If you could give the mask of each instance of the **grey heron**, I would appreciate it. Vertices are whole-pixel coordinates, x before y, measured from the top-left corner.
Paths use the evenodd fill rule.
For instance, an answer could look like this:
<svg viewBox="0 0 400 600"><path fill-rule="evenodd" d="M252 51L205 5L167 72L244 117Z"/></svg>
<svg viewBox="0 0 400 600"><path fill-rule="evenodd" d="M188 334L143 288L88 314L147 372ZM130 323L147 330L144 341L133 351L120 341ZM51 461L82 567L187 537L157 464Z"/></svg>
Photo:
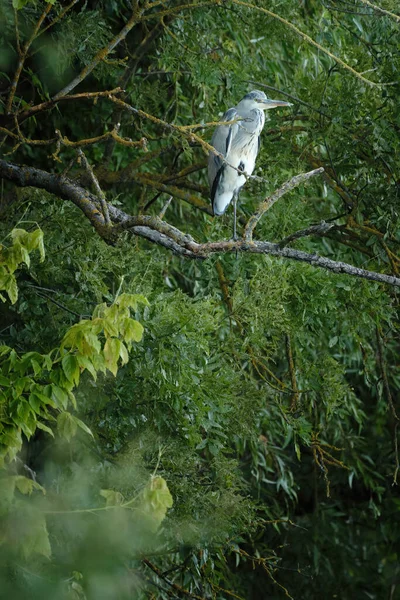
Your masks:
<svg viewBox="0 0 400 600"><path fill-rule="evenodd" d="M228 109L222 117L222 121L236 121L231 124L218 126L215 130L210 144L224 157L225 160L210 151L208 162L208 175L212 205L214 215L222 215L233 200L234 214L234 240L236 240L236 206L239 193L246 181L246 176L250 176L253 172L260 145L260 135L265 123L265 117L264 110L280 107L292 106L287 102L269 99L264 92L256 90L247 94L235 107Z"/></svg>

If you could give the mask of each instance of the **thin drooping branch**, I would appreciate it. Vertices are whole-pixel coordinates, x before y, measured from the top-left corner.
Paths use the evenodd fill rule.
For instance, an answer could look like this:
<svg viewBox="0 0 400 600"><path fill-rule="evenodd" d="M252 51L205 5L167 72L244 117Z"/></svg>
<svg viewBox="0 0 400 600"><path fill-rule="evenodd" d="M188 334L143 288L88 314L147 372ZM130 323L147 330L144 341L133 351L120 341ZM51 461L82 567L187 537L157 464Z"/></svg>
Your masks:
<svg viewBox="0 0 400 600"><path fill-rule="evenodd" d="M254 229L265 212L271 208L275 202L288 192L314 176L323 172L324 168L321 167L307 173L297 175L285 183L270 196L258 206L254 214L250 218L245 228L244 237L247 242L251 242L252 240Z"/></svg>
<svg viewBox="0 0 400 600"><path fill-rule="evenodd" d="M279 21L286 27L290 29L309 44L317 48L321 52L325 54L359 79L371 86L381 86L382 84L374 82L366 78L343 60L331 52L326 48L317 42L307 34L302 31L292 23L281 16L263 7L241 0L231 0L232 3L245 7L249 9L259 11Z"/></svg>
<svg viewBox="0 0 400 600"><path fill-rule="evenodd" d="M361 3L373 9L373 10L390 17L400 23L400 16L376 5L377 4L374 4L368 0L359 0Z"/></svg>
<svg viewBox="0 0 400 600"><path fill-rule="evenodd" d="M157 217L146 215L131 216L115 206L108 204L109 217L114 227L108 227L100 207L100 199L78 183L66 177L40 170L33 167L21 166L0 159L0 177L12 182L21 187L33 186L40 189L44 189L60 198L73 202L84 213L99 235L109 243L114 243L121 232L128 231L133 235L142 237L183 257L193 259L205 259L214 254L242 252L269 255L303 262L340 274L344 274L394 286L400 287L400 278L394 276L367 270L339 261L287 247L281 248L279 244L266 241L256 241L238 240L198 243L190 236Z"/></svg>

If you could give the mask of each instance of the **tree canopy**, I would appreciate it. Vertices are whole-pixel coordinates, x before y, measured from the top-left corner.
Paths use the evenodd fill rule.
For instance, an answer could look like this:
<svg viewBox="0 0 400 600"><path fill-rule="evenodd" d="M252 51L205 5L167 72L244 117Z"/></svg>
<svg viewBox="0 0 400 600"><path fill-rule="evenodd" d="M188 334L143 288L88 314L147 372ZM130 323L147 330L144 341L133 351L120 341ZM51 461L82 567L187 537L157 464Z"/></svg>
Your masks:
<svg viewBox="0 0 400 600"><path fill-rule="evenodd" d="M139 598L249 599L396 598L399 592L398 391L399 185L399 130L400 14L395 0L333 0L329 1L165 0L58 1L0 0L0 460L0 597L105 600ZM293 104L290 110L268 112L255 172L242 190L239 208L239 241L230 240L232 213L213 218L205 172L212 132L227 110L254 88Z"/></svg>

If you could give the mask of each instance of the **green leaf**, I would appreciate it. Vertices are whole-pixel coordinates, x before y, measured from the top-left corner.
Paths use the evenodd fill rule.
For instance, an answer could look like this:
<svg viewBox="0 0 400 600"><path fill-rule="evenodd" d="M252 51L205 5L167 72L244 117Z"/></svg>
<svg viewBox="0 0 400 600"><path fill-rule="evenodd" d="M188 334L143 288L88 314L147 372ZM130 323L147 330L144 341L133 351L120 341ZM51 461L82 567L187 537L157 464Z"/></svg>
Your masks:
<svg viewBox="0 0 400 600"><path fill-rule="evenodd" d="M126 318L123 322L122 331L123 339L128 343L135 342L139 342L142 340L144 329L140 322L130 318Z"/></svg>
<svg viewBox="0 0 400 600"><path fill-rule="evenodd" d="M120 492L108 489L103 489L100 491L100 495L106 500L106 506L118 506L122 504L124 500L124 498Z"/></svg>
<svg viewBox="0 0 400 600"><path fill-rule="evenodd" d="M124 364L128 363L129 359L129 355L126 347L121 341L120 351L120 355L121 359L123 365Z"/></svg>
<svg viewBox="0 0 400 600"><path fill-rule="evenodd" d="M14 497L15 485L15 476L2 476L0 479L0 516L1 516L8 512L11 506Z"/></svg>
<svg viewBox="0 0 400 600"><path fill-rule="evenodd" d="M20 241L21 244L26 247L29 252L30 252L36 249L40 252L40 262L43 262L45 258L45 253L43 239L43 231L39 228L34 231L30 233L25 232L27 237L23 237ZM23 230L17 230L20 231L25 231Z"/></svg>
<svg viewBox="0 0 400 600"><path fill-rule="evenodd" d="M105 362L108 369L112 372L114 376L116 376L118 369L117 363L120 355L121 341L116 338L108 338L104 346L104 351Z"/></svg>
<svg viewBox="0 0 400 600"><path fill-rule="evenodd" d="M329 341L329 348L331 348L337 344L338 340L338 336L336 336L332 337Z"/></svg>
<svg viewBox="0 0 400 600"><path fill-rule="evenodd" d="M37 554L50 558L51 554L51 550L48 532L44 515L40 511L30 507L20 512L21 529L22 533L21 537L17 541L19 548L25 559L29 559L32 555Z"/></svg>
<svg viewBox="0 0 400 600"><path fill-rule="evenodd" d="M33 0L12 0L12 5L16 10L20 10L21 9L27 4L30 2L33 2Z"/></svg>
<svg viewBox="0 0 400 600"><path fill-rule="evenodd" d="M17 300L18 296L18 289L15 277L12 273L10 273L3 279L1 289L4 289L7 293L12 304L15 304Z"/></svg>
<svg viewBox="0 0 400 600"><path fill-rule="evenodd" d="M116 304L122 308L131 308L135 311L139 303L149 307L149 303L146 297L140 294L134 294L122 293L116 300Z"/></svg>
<svg viewBox="0 0 400 600"><path fill-rule="evenodd" d="M31 393L29 396L29 404L36 414L41 415L42 402L41 400L36 393Z"/></svg>
<svg viewBox="0 0 400 600"><path fill-rule="evenodd" d="M54 384L51 385L52 393L52 398L54 401L57 407L62 408L66 408L68 404L68 395L66 391Z"/></svg>
<svg viewBox="0 0 400 600"><path fill-rule="evenodd" d="M79 365L82 370L85 369L89 371L95 381L97 380L97 372L92 363L90 359L87 357L79 354L78 356L77 354L77 360Z"/></svg>
<svg viewBox="0 0 400 600"><path fill-rule="evenodd" d="M0 376L0 386L9 387L11 385L11 381L5 377L1 375Z"/></svg>
<svg viewBox="0 0 400 600"><path fill-rule="evenodd" d="M142 495L142 499L139 505L140 512L143 513L149 517L149 526L152 531L156 531L166 516L167 509L173 507L173 500L167 485L165 479L159 476L151 477L150 481L145 488Z"/></svg>
<svg viewBox="0 0 400 600"><path fill-rule="evenodd" d="M39 421L37 423L37 428L42 430L48 433L54 438L54 434L52 430L46 425Z"/></svg>
<svg viewBox="0 0 400 600"><path fill-rule="evenodd" d="M74 417L70 413L65 411L59 414L57 418L57 429L60 435L69 441L76 435L77 429L77 423Z"/></svg>
<svg viewBox="0 0 400 600"><path fill-rule="evenodd" d="M15 477L15 484L17 488L22 494L26 495L30 495L34 489L39 490L44 494L46 493L44 488L42 486L32 479L20 475Z"/></svg>
<svg viewBox="0 0 400 600"><path fill-rule="evenodd" d="M13 387L15 392L15 396L13 397L19 397L23 392L29 388L33 382L32 378L26 377L22 377L20 378L19 378L13 382Z"/></svg>
<svg viewBox="0 0 400 600"><path fill-rule="evenodd" d="M76 356L72 354L68 353L62 359L62 367L65 374L68 380L78 386L79 382L80 373L78 361Z"/></svg>
<svg viewBox="0 0 400 600"><path fill-rule="evenodd" d="M77 416L72 415L73 420L74 420L78 427L93 437L92 431L90 429L83 421L76 417Z"/></svg>

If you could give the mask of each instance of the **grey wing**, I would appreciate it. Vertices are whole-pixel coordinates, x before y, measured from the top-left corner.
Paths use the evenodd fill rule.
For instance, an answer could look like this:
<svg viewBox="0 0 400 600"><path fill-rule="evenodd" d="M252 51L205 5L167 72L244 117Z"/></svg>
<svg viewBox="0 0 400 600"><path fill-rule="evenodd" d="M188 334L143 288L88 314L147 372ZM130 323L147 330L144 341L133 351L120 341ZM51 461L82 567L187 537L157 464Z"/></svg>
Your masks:
<svg viewBox="0 0 400 600"><path fill-rule="evenodd" d="M232 141L236 135L239 128L238 123L236 123L229 125L220 125L215 130L210 144L221 154L225 157L227 157L232 144ZM210 152L208 160L208 176L211 193L211 198L213 201L218 184L219 179L222 174L225 164L220 157ZM222 116L222 121L231 121L238 117L238 114L235 108L231 108Z"/></svg>

